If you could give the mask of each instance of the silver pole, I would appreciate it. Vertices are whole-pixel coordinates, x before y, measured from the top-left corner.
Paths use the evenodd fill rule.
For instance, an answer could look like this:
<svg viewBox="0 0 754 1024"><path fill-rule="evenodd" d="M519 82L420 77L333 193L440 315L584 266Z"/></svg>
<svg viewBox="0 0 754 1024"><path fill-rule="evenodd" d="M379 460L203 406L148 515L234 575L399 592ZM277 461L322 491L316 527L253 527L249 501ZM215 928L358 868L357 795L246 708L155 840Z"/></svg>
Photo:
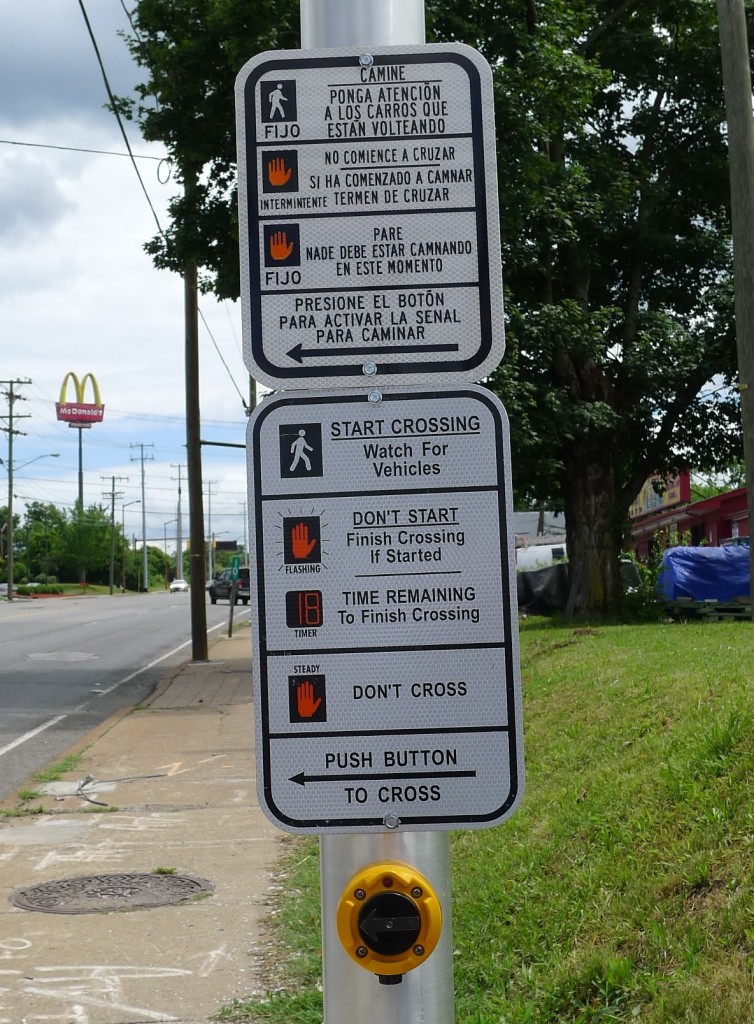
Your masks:
<svg viewBox="0 0 754 1024"><path fill-rule="evenodd" d="M177 464L178 475L177 520L176 566L176 578L184 579L183 554L182 506L181 471L183 467L182 464Z"/></svg>
<svg viewBox="0 0 754 1024"><path fill-rule="evenodd" d="M350 1024L355 1021L379 1020L381 1024L454 1024L454 1005L452 951L450 843L448 832L397 832L374 835L324 835L320 837L320 863L322 894L322 919L324 1014L325 1024ZM377 978L348 957L337 934L336 919L337 903L354 873L376 861L389 861L407 864L417 869L433 885L442 905L443 923L439 944L425 963L404 975L399 985L381 985ZM421 44L425 43L424 0L300 0L302 49L363 46Z"/></svg>
<svg viewBox="0 0 754 1024"><path fill-rule="evenodd" d="M322 897L323 988L325 1024L345 1024L373 1020L386 1024L454 1024L454 1004L452 941L450 846L448 832L399 832L374 835L324 835L320 837L320 865ZM340 941L336 926L337 904L349 881L359 869L377 861L396 862L414 867L430 882L440 901L443 917L441 936L437 946L423 965L403 975L400 985L382 985L376 977L350 959Z"/></svg>
<svg viewBox="0 0 754 1024"><path fill-rule="evenodd" d="M371 45L404 45L423 44L425 40L424 0L300 0L301 36L301 49Z"/></svg>

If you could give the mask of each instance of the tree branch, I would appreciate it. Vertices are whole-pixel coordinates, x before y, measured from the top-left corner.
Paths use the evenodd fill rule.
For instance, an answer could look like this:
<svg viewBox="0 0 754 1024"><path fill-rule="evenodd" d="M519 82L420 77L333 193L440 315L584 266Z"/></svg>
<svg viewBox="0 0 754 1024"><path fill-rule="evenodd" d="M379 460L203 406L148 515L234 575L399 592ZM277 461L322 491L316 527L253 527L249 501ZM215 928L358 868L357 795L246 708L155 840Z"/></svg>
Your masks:
<svg viewBox="0 0 754 1024"><path fill-rule="evenodd" d="M641 0L624 0L616 9L606 16L604 20L589 34L580 48L581 52L586 56L591 55L600 39L606 34L614 23L634 7L638 6Z"/></svg>
<svg viewBox="0 0 754 1024"><path fill-rule="evenodd" d="M618 503L620 507L627 507L628 503L639 491L644 482L658 470L663 456L669 446L679 417L687 411L690 403L709 377L708 371L698 370L679 392L673 402L669 405L661 419L660 429L649 445L645 456L635 468L626 484L619 490Z"/></svg>

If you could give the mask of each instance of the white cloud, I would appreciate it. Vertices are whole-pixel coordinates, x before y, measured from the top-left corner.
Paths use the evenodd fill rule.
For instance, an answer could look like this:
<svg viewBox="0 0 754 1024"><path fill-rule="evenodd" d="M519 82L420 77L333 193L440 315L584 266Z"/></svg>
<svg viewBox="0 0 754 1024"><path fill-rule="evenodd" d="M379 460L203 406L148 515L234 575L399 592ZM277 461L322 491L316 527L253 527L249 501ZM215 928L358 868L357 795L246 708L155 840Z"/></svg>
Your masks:
<svg viewBox="0 0 754 1024"><path fill-rule="evenodd" d="M3 0L0 42L0 95L13 98L0 109L0 294L0 379L31 378L15 411L30 416L17 424L24 431L14 441L15 466L36 460L17 474L15 508L22 513L26 499L72 504L77 494L78 432L55 420L54 404L67 371L96 374L106 409L104 422L83 433L85 503L100 502L112 476L129 477L118 486L124 493L116 505L140 498L140 466L131 462L133 442L153 445L154 462L145 463L149 537L162 536L163 523L176 515L178 464L182 464L184 536L189 532L185 466L183 281L176 275L155 269L143 246L158 230L129 159L77 150L125 151L115 117L103 109L107 94L78 4L56 0ZM203 439L233 444L244 443L246 419L238 390L248 396L248 378L240 351L240 308L204 297L199 304L231 374L226 371L204 326L200 326L200 375ZM204 447L203 477L213 481L212 530L227 539L243 536L242 507L246 498L245 454L240 448ZM142 76L115 30L129 26L118 0L98 0L87 8L114 93L125 94ZM178 186L158 182L156 161L142 159L139 168L159 217L167 226L166 203ZM126 127L134 153L162 157L161 147L143 143L134 124ZM125 514L140 537L140 507L132 504ZM0 470L0 503L5 504L5 474ZM4 435L0 435L0 458L6 459ZM0 416L7 412L6 399L0 394ZM59 459L36 457L59 451Z"/></svg>
<svg viewBox="0 0 754 1024"><path fill-rule="evenodd" d="M18 151L8 154L0 154L0 240L7 255L12 256L13 252L28 239L40 236L62 217L72 206L71 201L65 196L60 184L40 162L28 153ZM6 292L9 285L13 286L13 263L8 259L10 275L6 272L3 276Z"/></svg>

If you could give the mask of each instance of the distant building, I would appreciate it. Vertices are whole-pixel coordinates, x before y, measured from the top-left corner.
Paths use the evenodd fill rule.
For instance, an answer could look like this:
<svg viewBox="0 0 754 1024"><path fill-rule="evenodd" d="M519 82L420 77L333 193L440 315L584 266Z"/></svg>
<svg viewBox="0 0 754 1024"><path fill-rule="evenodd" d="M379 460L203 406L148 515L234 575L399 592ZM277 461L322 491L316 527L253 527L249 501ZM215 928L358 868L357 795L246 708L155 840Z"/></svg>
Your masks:
<svg viewBox="0 0 754 1024"><path fill-rule="evenodd" d="M715 546L732 543L750 536L746 489L742 488L691 503L689 474L685 472L672 482L663 495L654 494L655 502L649 494L651 483L645 484L641 494L630 510L631 526L631 548L641 560L660 553L667 547L683 544L690 546L708 545Z"/></svg>
<svg viewBox="0 0 754 1024"><path fill-rule="evenodd" d="M544 511L533 511L531 512L514 512L514 523L515 543L516 549L542 545L565 544L566 535L565 515Z"/></svg>

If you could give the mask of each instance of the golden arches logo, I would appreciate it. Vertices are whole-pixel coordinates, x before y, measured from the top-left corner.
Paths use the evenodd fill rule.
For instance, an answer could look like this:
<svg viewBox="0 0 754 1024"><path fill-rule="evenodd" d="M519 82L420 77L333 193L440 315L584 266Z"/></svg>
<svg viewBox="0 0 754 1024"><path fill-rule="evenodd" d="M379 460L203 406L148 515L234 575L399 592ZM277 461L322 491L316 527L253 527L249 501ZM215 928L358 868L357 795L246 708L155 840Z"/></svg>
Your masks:
<svg viewBox="0 0 754 1024"><path fill-rule="evenodd" d="M104 409L97 380L92 373L87 372L80 381L76 373L69 371L65 376L62 383L59 402L56 403L57 420L68 422L71 426L87 427L96 422L102 422L104 415ZM66 401L69 381L73 383L76 400L74 404ZM94 402L85 402L84 398L87 382L91 382Z"/></svg>

